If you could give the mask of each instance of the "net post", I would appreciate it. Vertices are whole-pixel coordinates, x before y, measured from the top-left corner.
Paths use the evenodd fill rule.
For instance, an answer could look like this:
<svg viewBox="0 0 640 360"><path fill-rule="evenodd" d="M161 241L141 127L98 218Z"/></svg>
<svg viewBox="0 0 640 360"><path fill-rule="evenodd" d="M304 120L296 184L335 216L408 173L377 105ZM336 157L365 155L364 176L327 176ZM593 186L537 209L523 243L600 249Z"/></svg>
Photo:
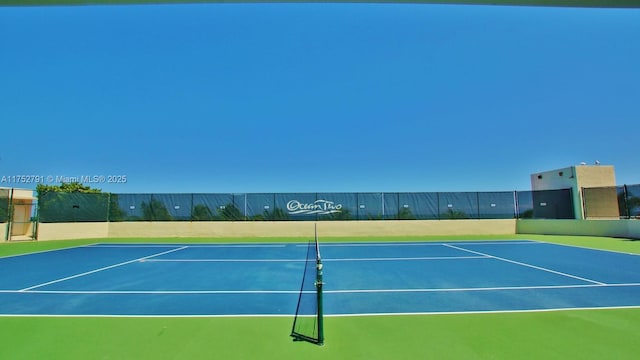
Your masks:
<svg viewBox="0 0 640 360"><path fill-rule="evenodd" d="M318 258L317 263L317 276L316 280L317 298L317 305L318 309L317 318L318 340L318 345L324 345L324 335L323 312L323 274L322 270L323 266L320 258Z"/></svg>
<svg viewBox="0 0 640 360"><path fill-rule="evenodd" d="M324 345L324 335L323 312L323 266L319 249L318 235L317 230L317 223L314 223L314 232L316 251L316 285L317 307L317 321L318 341L318 345Z"/></svg>

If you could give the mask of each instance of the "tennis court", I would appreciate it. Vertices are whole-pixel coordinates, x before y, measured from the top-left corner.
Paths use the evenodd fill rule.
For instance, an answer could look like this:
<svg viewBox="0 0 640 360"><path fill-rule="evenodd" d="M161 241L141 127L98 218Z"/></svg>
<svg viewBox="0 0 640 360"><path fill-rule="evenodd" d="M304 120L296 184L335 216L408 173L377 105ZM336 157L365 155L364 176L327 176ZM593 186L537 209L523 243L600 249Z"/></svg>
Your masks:
<svg viewBox="0 0 640 360"><path fill-rule="evenodd" d="M325 242L320 245L324 266L324 311L326 316L524 311L540 311L561 309L640 307L640 256L529 240L344 243ZM306 259L307 243L187 244L131 244L103 243L0 258L0 267L5 275L0 278L0 316L17 316L291 316L295 314Z"/></svg>

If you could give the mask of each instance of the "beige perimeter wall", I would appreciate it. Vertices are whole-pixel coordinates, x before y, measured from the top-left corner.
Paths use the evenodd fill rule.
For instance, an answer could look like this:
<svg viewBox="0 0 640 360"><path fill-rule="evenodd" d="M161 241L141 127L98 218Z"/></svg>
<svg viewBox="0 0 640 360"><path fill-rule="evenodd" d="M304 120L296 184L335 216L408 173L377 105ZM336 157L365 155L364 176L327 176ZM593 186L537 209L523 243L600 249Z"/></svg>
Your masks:
<svg viewBox="0 0 640 360"><path fill-rule="evenodd" d="M330 221L316 222L299 221L267 222L111 222L89 223L39 223L38 240L76 239L87 238L149 238L172 237L299 237L312 237L314 233L314 224L317 224L319 236L326 237L425 236L442 235L494 235L529 234L604 236L640 239L640 220L516 220L464 220L350 221ZM5 224L0 224L0 230L6 229Z"/></svg>
<svg viewBox="0 0 640 360"><path fill-rule="evenodd" d="M87 223L42 223L38 224L38 232L37 239L42 240L80 239L103 238L108 237L108 223L106 222L93 223L89 222Z"/></svg>
<svg viewBox="0 0 640 360"><path fill-rule="evenodd" d="M272 222L113 222L91 223L39 223L38 240L94 238L119 238L200 237L314 237L314 224L317 224L319 236L326 237L418 236L441 235L515 234L516 223L512 218L505 220L434 220L418 221L414 220L402 221L328 221L320 222L294 221Z"/></svg>

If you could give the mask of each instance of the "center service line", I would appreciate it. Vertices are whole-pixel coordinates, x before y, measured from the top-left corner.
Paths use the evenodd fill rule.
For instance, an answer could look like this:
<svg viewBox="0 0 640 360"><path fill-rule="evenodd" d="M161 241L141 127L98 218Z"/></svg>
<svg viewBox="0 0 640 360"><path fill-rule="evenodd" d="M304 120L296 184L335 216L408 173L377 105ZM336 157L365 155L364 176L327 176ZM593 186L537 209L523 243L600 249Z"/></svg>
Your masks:
<svg viewBox="0 0 640 360"><path fill-rule="evenodd" d="M549 269L529 264L503 258L480 252L474 251L448 244L442 244L445 246L459 250L489 257L495 259L511 263L544 271L568 277L600 285L606 285L608 284L597 281L573 275Z"/></svg>
<svg viewBox="0 0 640 360"><path fill-rule="evenodd" d="M36 285L26 288L19 290L19 292L24 292L41 287L56 283L91 274L121 266L133 263L155 257L178 251L188 248L188 246L182 246L182 247L159 253L116 264L86 272L55 280L48 282Z"/></svg>

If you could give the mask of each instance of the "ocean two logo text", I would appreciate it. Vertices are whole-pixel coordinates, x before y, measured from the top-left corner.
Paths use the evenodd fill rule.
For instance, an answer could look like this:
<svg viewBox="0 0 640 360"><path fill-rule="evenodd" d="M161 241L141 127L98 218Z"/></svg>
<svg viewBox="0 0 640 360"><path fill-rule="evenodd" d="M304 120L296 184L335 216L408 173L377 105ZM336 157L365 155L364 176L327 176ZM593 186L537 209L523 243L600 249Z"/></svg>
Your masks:
<svg viewBox="0 0 640 360"><path fill-rule="evenodd" d="M302 203L296 200L292 200L287 203L287 209L291 215L302 214L319 214L323 215L341 212L342 204L335 204L334 202L326 200L317 200L312 203Z"/></svg>

